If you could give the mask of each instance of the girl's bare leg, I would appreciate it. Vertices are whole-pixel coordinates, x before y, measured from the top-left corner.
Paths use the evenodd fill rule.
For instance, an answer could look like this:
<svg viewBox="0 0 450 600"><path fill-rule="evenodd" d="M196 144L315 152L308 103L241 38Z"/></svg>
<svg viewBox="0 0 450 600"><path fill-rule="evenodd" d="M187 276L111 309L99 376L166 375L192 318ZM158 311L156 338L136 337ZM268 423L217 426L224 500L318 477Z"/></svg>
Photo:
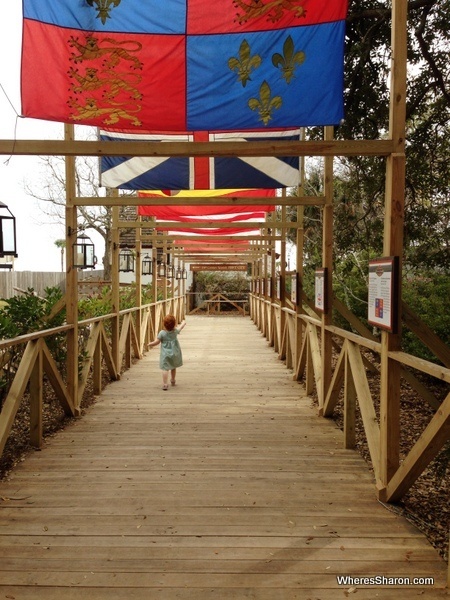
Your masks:
<svg viewBox="0 0 450 600"><path fill-rule="evenodd" d="M162 371L163 389L167 389L168 385L168 371Z"/></svg>
<svg viewBox="0 0 450 600"><path fill-rule="evenodd" d="M171 384L174 385L175 385L176 381L176 369L172 369L171 372Z"/></svg>

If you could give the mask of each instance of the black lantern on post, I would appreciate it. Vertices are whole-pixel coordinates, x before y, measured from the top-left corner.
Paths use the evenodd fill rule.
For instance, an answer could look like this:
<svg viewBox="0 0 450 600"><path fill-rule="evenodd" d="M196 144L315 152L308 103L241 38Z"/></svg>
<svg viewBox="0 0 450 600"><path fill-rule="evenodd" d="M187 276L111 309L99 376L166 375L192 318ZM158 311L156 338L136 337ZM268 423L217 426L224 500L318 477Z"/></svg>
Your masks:
<svg viewBox="0 0 450 600"><path fill-rule="evenodd" d="M16 223L15 218L7 206L2 202L0 202L0 257L10 256L17 257L16 240Z"/></svg>
<svg viewBox="0 0 450 600"><path fill-rule="evenodd" d="M97 261L94 250L94 245L89 237L84 232L77 236L77 240L73 245L73 266L76 268L83 269L90 268L94 269Z"/></svg>
<svg viewBox="0 0 450 600"><path fill-rule="evenodd" d="M146 254L146 255L142 260L142 275L152 275L153 273L153 263L152 258L148 255L150 254Z"/></svg>
<svg viewBox="0 0 450 600"><path fill-rule="evenodd" d="M168 264L166 268L166 276L167 278L171 278L173 279L175 275L174 271L174 267L172 265Z"/></svg>
<svg viewBox="0 0 450 600"><path fill-rule="evenodd" d="M158 264L158 266L157 273L158 277L162 277L162 278L166 277L166 264L162 261L161 260Z"/></svg>
<svg viewBox="0 0 450 600"><path fill-rule="evenodd" d="M176 280L181 280L182 278L182 271L179 265L176 270L175 277Z"/></svg>
<svg viewBox="0 0 450 600"><path fill-rule="evenodd" d="M186 268L183 268L182 273L182 279L187 279L187 273Z"/></svg>
<svg viewBox="0 0 450 600"><path fill-rule="evenodd" d="M123 249L119 254L119 272L134 272L134 264L135 260L134 253L129 249Z"/></svg>

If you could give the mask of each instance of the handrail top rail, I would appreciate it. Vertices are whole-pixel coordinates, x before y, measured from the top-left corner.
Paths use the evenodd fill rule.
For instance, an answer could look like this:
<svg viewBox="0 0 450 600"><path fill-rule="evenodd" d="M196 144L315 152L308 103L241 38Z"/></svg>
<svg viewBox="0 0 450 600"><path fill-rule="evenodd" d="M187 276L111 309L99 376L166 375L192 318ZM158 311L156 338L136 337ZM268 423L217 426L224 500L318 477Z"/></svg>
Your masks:
<svg viewBox="0 0 450 600"><path fill-rule="evenodd" d="M0 351L10 347L28 343L29 342L38 339L47 337L68 331L74 328L75 324L66 324L55 327L26 334L12 338L0 340ZM116 313L110 313L93 317L79 321L76 325L83 326L113 318L117 316L122 316L128 313L135 312L139 310L148 310L153 306L166 303L168 300L162 300L147 304L140 307L135 307L124 309ZM175 296L170 300L175 300L182 297L180 296Z"/></svg>

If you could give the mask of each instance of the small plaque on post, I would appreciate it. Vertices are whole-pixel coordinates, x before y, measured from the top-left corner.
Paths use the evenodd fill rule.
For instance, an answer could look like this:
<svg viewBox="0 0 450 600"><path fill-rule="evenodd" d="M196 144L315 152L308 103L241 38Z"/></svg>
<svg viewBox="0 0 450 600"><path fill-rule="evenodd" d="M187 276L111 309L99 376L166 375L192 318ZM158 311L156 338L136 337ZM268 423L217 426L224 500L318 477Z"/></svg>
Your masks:
<svg viewBox="0 0 450 600"><path fill-rule="evenodd" d="M315 270L315 307L316 311L323 313L327 313L328 309L327 286L328 269L326 268L320 268Z"/></svg>
<svg viewBox="0 0 450 600"><path fill-rule="evenodd" d="M368 322L372 325L395 334L398 329L397 319L398 311L398 257L386 257L369 261L369 282L368 305Z"/></svg>
<svg viewBox="0 0 450 600"><path fill-rule="evenodd" d="M291 276L291 300L294 305L298 305L299 287L299 278L298 273L292 273Z"/></svg>

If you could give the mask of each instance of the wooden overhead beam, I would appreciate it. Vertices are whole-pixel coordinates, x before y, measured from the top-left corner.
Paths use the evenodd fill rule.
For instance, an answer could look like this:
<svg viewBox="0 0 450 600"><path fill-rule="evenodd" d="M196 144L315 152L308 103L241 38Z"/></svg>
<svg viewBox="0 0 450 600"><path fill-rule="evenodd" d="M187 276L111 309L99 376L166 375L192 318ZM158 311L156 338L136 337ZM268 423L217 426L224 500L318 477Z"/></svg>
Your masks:
<svg viewBox="0 0 450 600"><path fill-rule="evenodd" d="M206 198L198 197L194 198L181 196L171 197L167 196L155 197L146 197L128 196L125 195L117 197L79 197L74 199L74 205L79 206L183 206L187 205L192 206L217 206L264 205L272 204L276 206L323 206L325 202L324 197L320 196L306 196L298 197L292 196L284 198L280 197L238 197L240 196Z"/></svg>
<svg viewBox="0 0 450 600"><path fill-rule="evenodd" d="M280 156L387 156L393 152L395 146L392 140L340 140L320 141L226 142L151 142L83 140L11 140L0 140L0 155L83 156L182 157L228 157L239 156L243 157Z"/></svg>

